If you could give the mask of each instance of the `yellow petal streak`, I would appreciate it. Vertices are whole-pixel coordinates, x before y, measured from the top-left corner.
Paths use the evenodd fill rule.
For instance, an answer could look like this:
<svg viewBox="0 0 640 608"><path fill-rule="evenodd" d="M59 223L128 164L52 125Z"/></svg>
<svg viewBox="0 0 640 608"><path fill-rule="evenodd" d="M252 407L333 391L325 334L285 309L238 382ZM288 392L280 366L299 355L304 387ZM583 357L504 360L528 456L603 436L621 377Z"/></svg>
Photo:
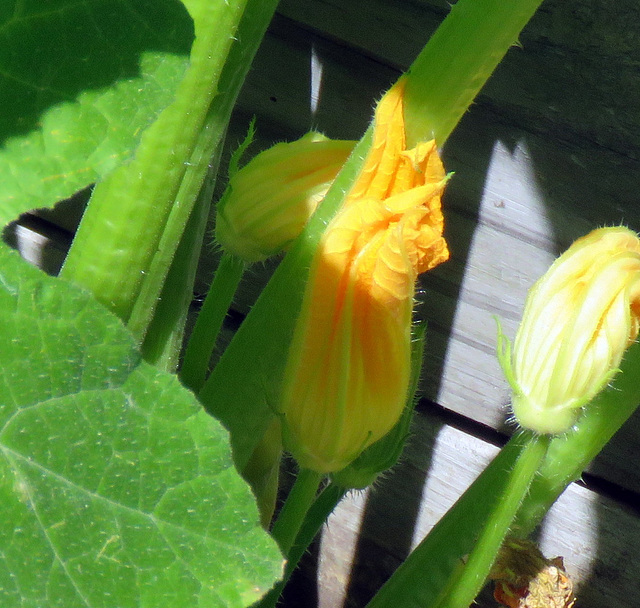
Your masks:
<svg viewBox="0 0 640 608"><path fill-rule="evenodd" d="M434 142L423 143L406 151L402 101L403 86L401 82L382 99L376 113L373 145L360 175L341 209L327 228L315 255L288 359L283 390L282 408L287 446L302 466L323 472L340 470L350 463L363 449L386 434L397 421L406 402L410 368L411 317L416 276L448 259L447 245L442 236L443 224L440 201L446 178Z"/></svg>

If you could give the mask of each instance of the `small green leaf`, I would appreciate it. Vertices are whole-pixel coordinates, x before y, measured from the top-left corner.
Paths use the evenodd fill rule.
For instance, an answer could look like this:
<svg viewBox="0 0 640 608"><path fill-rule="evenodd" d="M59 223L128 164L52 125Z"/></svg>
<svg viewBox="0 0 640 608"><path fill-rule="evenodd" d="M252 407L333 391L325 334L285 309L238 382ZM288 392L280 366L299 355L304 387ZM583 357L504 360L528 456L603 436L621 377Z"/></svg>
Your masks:
<svg viewBox="0 0 640 608"><path fill-rule="evenodd" d="M133 3L122 0L101 0L83 3L72 0L11 3L12 11L0 10L0 109L0 221L3 225L28 209L53 205L57 201L98 180L131 155L143 130L173 98L176 86L186 69L193 36L193 22L179 0L138 0Z"/></svg>
<svg viewBox="0 0 640 608"><path fill-rule="evenodd" d="M257 508L250 492L233 467L227 434L175 377L142 362L127 331L117 319L81 290L29 267L4 246L0 250L0 418L0 605L4 608L60 606L137 608L166 607L242 607L258 599L281 573L282 559L274 543L259 525Z"/></svg>

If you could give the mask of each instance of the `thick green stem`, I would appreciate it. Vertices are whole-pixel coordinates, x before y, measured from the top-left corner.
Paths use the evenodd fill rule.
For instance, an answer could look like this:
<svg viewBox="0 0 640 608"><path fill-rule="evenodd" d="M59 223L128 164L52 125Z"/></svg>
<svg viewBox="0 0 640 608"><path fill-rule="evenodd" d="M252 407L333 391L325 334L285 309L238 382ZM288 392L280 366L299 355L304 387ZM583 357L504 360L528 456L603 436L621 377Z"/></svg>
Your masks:
<svg viewBox="0 0 640 608"><path fill-rule="evenodd" d="M196 37L191 55L191 63L174 101L144 134L134 160L117 170L96 188L63 270L66 277L89 288L96 297L128 323L130 329L138 339L142 340L152 319L171 262L209 167L218 164L213 152L220 151L227 124L238 93L277 5L277 0L225 0L225 2L200 3L195 15Z"/></svg>
<svg viewBox="0 0 640 608"><path fill-rule="evenodd" d="M193 216L193 211L207 173L218 168L219 156L223 141L225 128L221 125L214 137L211 137L211 124L217 125L221 118L216 115L220 106L216 104L215 109L208 117L207 122L201 133L191 161L182 181L150 265L134 301L127 325L130 331L139 338L144 337L156 311L162 290L183 234L189 221ZM195 227L198 232L204 232L207 218L205 217L201 226ZM212 197L214 181L207 190ZM206 205L210 207L210 198ZM219 154L214 154L217 148ZM191 293L194 287L191 283Z"/></svg>
<svg viewBox="0 0 640 608"><path fill-rule="evenodd" d="M167 276L153 317L141 347L142 354L146 361L171 373L176 373L183 341L185 325L190 304L193 298L193 286L211 204L214 177L213 172L207 184L201 191L181 239Z"/></svg>
<svg viewBox="0 0 640 608"><path fill-rule="evenodd" d="M278 0L249 0L236 32L236 39L231 48L221 75L219 86L220 93L213 99L190 161L169 219L150 270L137 297L128 325L133 334L143 336L153 316L153 329L165 332L168 324L173 334L174 349L166 355L175 359L178 354L182 339L184 323L180 320L186 317L188 303L181 302L182 309L179 316L167 307L154 315L159 291L162 287L165 297L171 286L164 290L163 284L167 270L186 220L192 199L200 191L200 198L204 197L204 204L209 206L222 150L222 145L228 122L238 94L257 50L275 11ZM201 217L201 225L190 227L199 234L205 229L206 217ZM191 272L179 260L174 272ZM204 193L200 188L206 173L210 178ZM178 282L182 279L178 276L174 280L169 278L170 282ZM152 335L149 341L158 342ZM176 299L172 293L169 298Z"/></svg>
<svg viewBox="0 0 640 608"><path fill-rule="evenodd" d="M504 492L490 514L465 564L457 573L436 604L436 608L468 608L480 591L487 577L502 543L541 463L546 453L549 443L549 436L533 435L525 445L509 475L508 482Z"/></svg>
<svg viewBox="0 0 640 608"><path fill-rule="evenodd" d="M174 101L143 134L134 159L129 163L118 168L96 187L62 271L63 276L90 289L97 298L124 320L128 321L144 281L155 278L149 272L169 223L181 222L171 246L175 250L205 175L210 157L204 154L206 148L214 149L225 130L220 128L215 142L204 142L203 129L208 119L210 106L217 93L221 75L247 0L229 0L225 2L202 3L194 18L196 36L190 57L190 65L177 91ZM173 251L161 271L166 274ZM157 299L164 279L163 275L155 294ZM166 243L160 252L166 255ZM144 332L136 331L140 339Z"/></svg>
<svg viewBox="0 0 640 608"><path fill-rule="evenodd" d="M458 0L449 13L410 68L405 100L405 114L408 146L434 138L442 146L475 97L508 50L516 41L522 29L535 12L543 0Z"/></svg>
<svg viewBox="0 0 640 608"><path fill-rule="evenodd" d="M331 483L320 493L308 512L297 536L294 544L290 550L283 583L287 581L303 555L320 530L345 494L347 490L336 484Z"/></svg>
<svg viewBox="0 0 640 608"><path fill-rule="evenodd" d="M490 569L498 549L545 454L549 440L545 437L528 435L523 433L501 452L397 570L368 605L368 608L383 608L396 605L406 608L467 608L479 591ZM463 566L463 558L469 554L468 562Z"/></svg>
<svg viewBox="0 0 640 608"><path fill-rule="evenodd" d="M288 555L308 512L316 497L318 487L322 478L322 474L306 469L301 469L294 485L284 504L271 532L284 555Z"/></svg>
<svg viewBox="0 0 640 608"><path fill-rule="evenodd" d="M202 387L205 381L209 363L221 327L246 266L243 261L224 252L215 274L214 280L202 306L185 352L180 375L183 384L197 393Z"/></svg>
<svg viewBox="0 0 640 608"><path fill-rule="evenodd" d="M397 605L406 608L421 608L433 606L460 567L462 558L472 551L475 539L479 536L488 517L506 491L508 478L505 473L513 468L526 442L526 436L519 433L496 457L446 514L440 520L409 556L370 602L367 608L386 608Z"/></svg>

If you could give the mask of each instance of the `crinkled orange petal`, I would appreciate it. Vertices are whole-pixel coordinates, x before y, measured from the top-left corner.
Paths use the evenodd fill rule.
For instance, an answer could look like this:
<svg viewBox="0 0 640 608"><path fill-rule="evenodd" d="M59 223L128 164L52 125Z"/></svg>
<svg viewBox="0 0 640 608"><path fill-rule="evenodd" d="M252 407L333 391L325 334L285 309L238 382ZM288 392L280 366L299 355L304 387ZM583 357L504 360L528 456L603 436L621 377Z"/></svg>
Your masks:
<svg viewBox="0 0 640 608"><path fill-rule="evenodd" d="M397 174L398 160L405 148L405 135L402 102L404 90L404 80L400 80L381 100L376 111L374 122L374 130L373 141L364 166L358 179L344 205L349 206L353 201L365 197L370 197L382 200L389 195Z"/></svg>

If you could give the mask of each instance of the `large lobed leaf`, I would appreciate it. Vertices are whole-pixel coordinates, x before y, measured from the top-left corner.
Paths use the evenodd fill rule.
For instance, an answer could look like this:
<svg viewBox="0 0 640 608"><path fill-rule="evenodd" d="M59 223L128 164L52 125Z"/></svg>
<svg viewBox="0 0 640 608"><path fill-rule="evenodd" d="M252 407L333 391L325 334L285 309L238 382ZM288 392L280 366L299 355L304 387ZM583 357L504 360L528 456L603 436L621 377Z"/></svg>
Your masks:
<svg viewBox="0 0 640 608"><path fill-rule="evenodd" d="M259 526L255 500L233 466L226 432L173 377L142 362L127 331L120 322L81 290L27 266L16 254L0 247L0 399L0 605L4 607L111 607L116 608L245 606L258 599L281 573L282 561L274 543Z"/></svg>
<svg viewBox="0 0 640 608"><path fill-rule="evenodd" d="M0 221L3 225L28 209L53 205L57 201L100 179L132 154L144 129L172 99L177 85L185 71L193 38L193 21L179 0L97 0L89 3L72 0L25 1L5 3L0 10Z"/></svg>

